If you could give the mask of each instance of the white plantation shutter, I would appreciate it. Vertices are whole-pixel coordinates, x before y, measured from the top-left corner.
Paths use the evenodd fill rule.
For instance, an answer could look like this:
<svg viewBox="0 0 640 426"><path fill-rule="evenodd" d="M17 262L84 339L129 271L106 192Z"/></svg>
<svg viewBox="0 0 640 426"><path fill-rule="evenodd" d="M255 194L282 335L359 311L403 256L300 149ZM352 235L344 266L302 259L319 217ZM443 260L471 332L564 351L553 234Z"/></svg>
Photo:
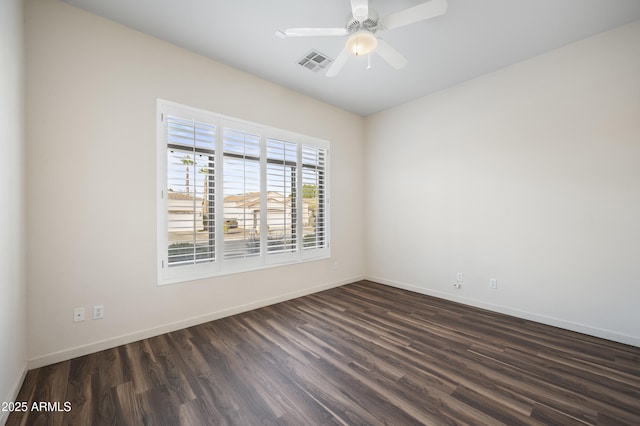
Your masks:
<svg viewBox="0 0 640 426"><path fill-rule="evenodd" d="M168 266L172 266L211 261L215 260L214 192L215 126L169 116L166 120L167 124L167 215Z"/></svg>
<svg viewBox="0 0 640 426"><path fill-rule="evenodd" d="M224 181L224 253L225 259L253 257L261 254L259 233L260 227L261 202L260 157L260 136L230 129L224 129L223 151L224 161L223 165Z"/></svg>
<svg viewBox="0 0 640 426"><path fill-rule="evenodd" d="M303 249L307 250L327 247L327 185L326 173L327 151L321 147L302 145L302 195Z"/></svg>
<svg viewBox="0 0 640 426"><path fill-rule="evenodd" d="M287 252L295 252L297 248L297 208L297 193L296 189L297 181L298 145L294 143L268 138L266 142L266 168L267 190L266 202L267 208L268 246L268 254Z"/></svg>
<svg viewBox="0 0 640 426"><path fill-rule="evenodd" d="M161 100L158 104L158 279L159 284L173 283L325 257L329 257L328 160L328 142L225 117Z"/></svg>

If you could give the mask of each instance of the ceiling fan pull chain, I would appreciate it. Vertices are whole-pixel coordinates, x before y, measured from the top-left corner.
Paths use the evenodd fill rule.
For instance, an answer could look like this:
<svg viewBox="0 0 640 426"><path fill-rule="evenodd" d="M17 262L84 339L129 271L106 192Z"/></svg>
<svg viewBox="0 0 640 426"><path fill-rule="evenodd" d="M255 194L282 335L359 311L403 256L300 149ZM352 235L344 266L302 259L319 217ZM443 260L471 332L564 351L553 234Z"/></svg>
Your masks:
<svg viewBox="0 0 640 426"><path fill-rule="evenodd" d="M371 54L368 54L367 57L367 68L365 69L370 70L371 68Z"/></svg>

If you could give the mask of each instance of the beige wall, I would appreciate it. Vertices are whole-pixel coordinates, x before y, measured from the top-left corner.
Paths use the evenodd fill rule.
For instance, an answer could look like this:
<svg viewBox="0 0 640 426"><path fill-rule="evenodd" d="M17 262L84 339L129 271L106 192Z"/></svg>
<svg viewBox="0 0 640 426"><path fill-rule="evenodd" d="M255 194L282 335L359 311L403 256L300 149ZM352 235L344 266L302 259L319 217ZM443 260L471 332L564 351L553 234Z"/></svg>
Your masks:
<svg viewBox="0 0 640 426"><path fill-rule="evenodd" d="M366 122L366 222L367 275L379 281L640 346L640 286L638 270L640 250L640 21L565 47L368 118ZM457 271L465 274L462 289L453 290ZM498 278L498 290L489 290L489 278Z"/></svg>
<svg viewBox="0 0 640 426"><path fill-rule="evenodd" d="M0 1L0 182L0 371L0 401L13 401L26 371L26 295L24 265L25 212L24 203L24 105L23 16L21 0ZM4 424L8 412L0 412L0 424Z"/></svg>
<svg viewBox="0 0 640 426"><path fill-rule="evenodd" d="M32 367L269 303L359 279L364 273L362 209L364 121L356 116L87 13L63 3L50 0L26 0L28 230L29 352ZM156 286L156 207L155 186L156 98L163 99L331 141L331 169L332 259L161 287ZM105 319L72 323L73 307L90 307L104 304ZM129 209L109 210L113 200Z"/></svg>

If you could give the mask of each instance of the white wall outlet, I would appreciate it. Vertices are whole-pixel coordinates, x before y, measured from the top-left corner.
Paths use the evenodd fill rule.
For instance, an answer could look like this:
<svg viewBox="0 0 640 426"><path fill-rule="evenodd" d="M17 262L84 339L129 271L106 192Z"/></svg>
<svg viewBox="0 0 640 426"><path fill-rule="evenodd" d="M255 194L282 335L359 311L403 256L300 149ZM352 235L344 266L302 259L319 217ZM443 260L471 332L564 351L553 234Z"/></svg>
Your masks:
<svg viewBox="0 0 640 426"><path fill-rule="evenodd" d="M84 307L80 307L78 308L74 308L73 313L73 321L76 322L80 322L85 320L85 309Z"/></svg>
<svg viewBox="0 0 640 426"><path fill-rule="evenodd" d="M462 283L463 281L463 273L459 272L457 274L457 281L458 283Z"/></svg>
<svg viewBox="0 0 640 426"><path fill-rule="evenodd" d="M102 305L98 305L93 307L93 318L94 320L98 319L102 319L104 316L104 308Z"/></svg>
<svg viewBox="0 0 640 426"><path fill-rule="evenodd" d="M493 278L492 277L489 281L489 285L490 289L497 289L497 279Z"/></svg>

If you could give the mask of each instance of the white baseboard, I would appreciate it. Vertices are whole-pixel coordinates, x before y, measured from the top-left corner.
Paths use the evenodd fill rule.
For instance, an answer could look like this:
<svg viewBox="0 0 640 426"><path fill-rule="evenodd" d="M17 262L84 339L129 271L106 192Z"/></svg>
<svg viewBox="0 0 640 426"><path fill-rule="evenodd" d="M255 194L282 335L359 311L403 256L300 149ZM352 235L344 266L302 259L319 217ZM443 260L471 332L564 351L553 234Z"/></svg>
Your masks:
<svg viewBox="0 0 640 426"><path fill-rule="evenodd" d="M198 316L119 336L56 352L33 358L28 361L28 370L75 358L81 356L148 338L226 317L259 308L282 302L361 280L363 280L365 276L357 276L351 278L281 295L274 297Z"/></svg>
<svg viewBox="0 0 640 426"><path fill-rule="evenodd" d="M623 334L578 323L538 314L484 302L480 300L458 296L443 292L383 278L381 277L367 276L367 280L418 293L477 307L531 321L536 322L609 340L638 347L640 347L640 336L635 336Z"/></svg>
<svg viewBox="0 0 640 426"><path fill-rule="evenodd" d="M19 372L17 380L4 399L0 400L0 402L7 402L16 401L20 390L23 384L28 370L26 361L24 362ZM0 425L4 425L8 419L10 412L0 410Z"/></svg>

